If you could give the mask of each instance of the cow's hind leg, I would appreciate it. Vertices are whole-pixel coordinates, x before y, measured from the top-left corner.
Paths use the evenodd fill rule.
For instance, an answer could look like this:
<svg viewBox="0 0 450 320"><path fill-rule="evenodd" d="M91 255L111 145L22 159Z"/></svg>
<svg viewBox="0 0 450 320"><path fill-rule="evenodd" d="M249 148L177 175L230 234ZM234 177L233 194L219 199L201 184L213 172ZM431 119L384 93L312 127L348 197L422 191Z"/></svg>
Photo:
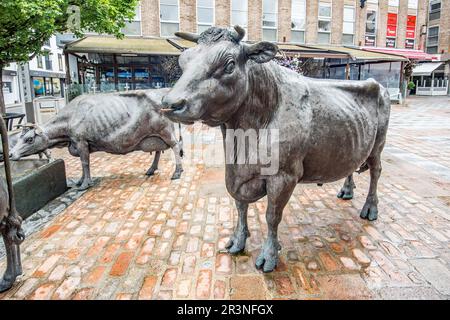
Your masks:
<svg viewBox="0 0 450 320"><path fill-rule="evenodd" d="M343 186L337 195L338 198L345 200L351 200L353 197L353 191L356 187L353 178L353 174L349 176L348 176L345 181Z"/></svg>
<svg viewBox="0 0 450 320"><path fill-rule="evenodd" d="M79 188L80 191L85 190L91 187L93 184L90 173L90 158L89 147L87 143L86 142L82 142L77 144L77 149L79 153L82 166L83 174L83 180Z"/></svg>
<svg viewBox="0 0 450 320"><path fill-rule="evenodd" d="M278 252L282 247L279 243L277 234L278 230L278 226L281 220L284 207L285 207L296 185L297 180L294 176L282 175L273 177L267 183L267 191L268 205L266 213L266 219L268 227L268 236L256 261L256 268L261 269L265 272L270 272L275 269L279 261Z"/></svg>
<svg viewBox="0 0 450 320"><path fill-rule="evenodd" d="M378 204L377 187L379 178L381 174L381 161L379 153L378 155L369 158L367 162L370 172L370 185L369 190L366 201L360 214L360 218L366 219L370 221L376 220L378 216Z"/></svg>
<svg viewBox="0 0 450 320"><path fill-rule="evenodd" d="M156 151L156 153L153 162L151 166L146 173L147 176L152 176L158 168L158 164L160 159L161 151Z"/></svg>
<svg viewBox="0 0 450 320"><path fill-rule="evenodd" d="M237 200L235 201L238 212L238 222L235 230L229 241L226 246L229 253L234 254L241 252L245 249L246 240L250 235L248 228L247 219L248 203L242 202Z"/></svg>

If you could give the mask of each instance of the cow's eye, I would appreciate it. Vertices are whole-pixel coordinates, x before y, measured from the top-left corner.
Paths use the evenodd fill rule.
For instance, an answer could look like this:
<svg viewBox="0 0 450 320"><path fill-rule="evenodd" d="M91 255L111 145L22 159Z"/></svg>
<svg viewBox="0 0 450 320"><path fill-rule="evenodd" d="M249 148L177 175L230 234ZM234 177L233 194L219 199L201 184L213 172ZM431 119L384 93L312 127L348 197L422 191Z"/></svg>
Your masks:
<svg viewBox="0 0 450 320"><path fill-rule="evenodd" d="M27 143L32 144L34 142L34 138L32 137L28 137L30 138L26 138L25 141Z"/></svg>
<svg viewBox="0 0 450 320"><path fill-rule="evenodd" d="M230 61L230 63L229 61L225 67L225 72L229 74L231 74L234 70L235 66L235 62L234 61Z"/></svg>

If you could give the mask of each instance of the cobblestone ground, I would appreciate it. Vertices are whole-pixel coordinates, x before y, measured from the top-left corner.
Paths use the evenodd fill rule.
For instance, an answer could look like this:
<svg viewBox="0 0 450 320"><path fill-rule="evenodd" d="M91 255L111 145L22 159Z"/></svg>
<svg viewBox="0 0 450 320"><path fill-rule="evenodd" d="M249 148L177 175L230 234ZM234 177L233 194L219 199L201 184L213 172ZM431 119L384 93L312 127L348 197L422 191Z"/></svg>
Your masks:
<svg viewBox="0 0 450 320"><path fill-rule="evenodd" d="M265 198L249 207L249 224L251 233L245 254L233 257L223 251L237 218L237 212L225 188L223 166L205 164L196 157L189 161L190 156L211 147L221 150L222 144L219 131L197 125L203 132L203 143L188 154L184 161L185 171L181 180L170 181L174 165L170 151L164 154L158 175L148 179L143 175L150 164L150 156L141 152L119 157L97 152L92 159L93 176L100 178L99 183L51 221L40 231L28 237L22 246L24 273L12 290L2 295L3 299L236 299L244 298L255 299L386 299L407 298L449 299L450 294L450 98L411 98L407 107L394 106L388 140L383 159L384 171L379 185L380 219L374 223L358 218L368 190L368 172L355 177L357 187L354 200L346 202L335 198L342 182L322 186L299 185L286 208L279 232L283 248L279 267L272 274L264 274L254 269L254 262L267 231L264 214L266 206ZM65 159L69 178L80 175L79 161L61 150L53 153ZM4 270L4 260L0 266Z"/></svg>

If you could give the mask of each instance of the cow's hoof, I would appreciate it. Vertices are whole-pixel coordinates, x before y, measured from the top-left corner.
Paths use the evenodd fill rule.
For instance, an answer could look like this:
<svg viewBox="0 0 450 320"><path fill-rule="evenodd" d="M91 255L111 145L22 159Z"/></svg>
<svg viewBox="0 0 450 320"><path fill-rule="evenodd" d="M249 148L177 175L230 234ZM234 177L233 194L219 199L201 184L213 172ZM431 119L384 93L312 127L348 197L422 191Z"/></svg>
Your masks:
<svg viewBox="0 0 450 320"><path fill-rule="evenodd" d="M84 180L82 177L81 179L76 182L75 184L78 188L79 187L83 184Z"/></svg>
<svg viewBox="0 0 450 320"><path fill-rule="evenodd" d="M182 174L183 170L179 170L181 171L175 171L171 178L171 180L175 180L180 179Z"/></svg>
<svg viewBox="0 0 450 320"><path fill-rule="evenodd" d="M15 277L14 279L5 279L5 277L3 277L0 282L0 293L4 292L10 289L13 285L15 281Z"/></svg>
<svg viewBox="0 0 450 320"><path fill-rule="evenodd" d="M343 187L339 192L337 195L337 197L343 200L349 200L353 199L353 188L351 188Z"/></svg>
<svg viewBox="0 0 450 320"><path fill-rule="evenodd" d="M79 191L84 191L88 189L93 186L93 182L91 181L87 182L83 182L78 188Z"/></svg>
<svg viewBox="0 0 450 320"><path fill-rule="evenodd" d="M360 216L362 219L366 219L370 221L373 221L377 219L378 217L378 212L377 205L369 202L366 202L364 205L363 209L361 211Z"/></svg>
<svg viewBox="0 0 450 320"><path fill-rule="evenodd" d="M261 252L256 260L255 264L256 268L261 270L265 273L271 272L276 268L279 261L278 250L281 246L277 243L277 244L266 242L263 247Z"/></svg>
<svg viewBox="0 0 450 320"><path fill-rule="evenodd" d="M157 169L155 168L151 168L146 172L146 176L153 176L155 173Z"/></svg>
<svg viewBox="0 0 450 320"><path fill-rule="evenodd" d="M246 240L250 235L249 231L243 231L241 232L237 232L233 235L231 237L225 247L231 255L232 254L237 254L244 251L246 243Z"/></svg>

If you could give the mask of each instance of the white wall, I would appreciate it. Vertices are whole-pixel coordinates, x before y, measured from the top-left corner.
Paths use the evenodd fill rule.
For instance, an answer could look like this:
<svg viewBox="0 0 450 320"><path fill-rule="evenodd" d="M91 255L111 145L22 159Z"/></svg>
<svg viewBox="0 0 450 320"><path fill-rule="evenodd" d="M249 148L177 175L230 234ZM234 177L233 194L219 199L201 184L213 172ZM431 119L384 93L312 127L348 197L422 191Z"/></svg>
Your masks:
<svg viewBox="0 0 450 320"><path fill-rule="evenodd" d="M56 41L56 37L52 36L50 40L50 46L43 46L43 49L46 50L50 51L51 54L52 68L51 70L47 70L45 64L45 58L42 56L39 58L42 59L42 68L38 68L37 57L34 58L29 62L30 70L41 71L61 72L65 72L64 58L63 54L63 50L57 47ZM59 69L58 54L62 54L62 71Z"/></svg>

